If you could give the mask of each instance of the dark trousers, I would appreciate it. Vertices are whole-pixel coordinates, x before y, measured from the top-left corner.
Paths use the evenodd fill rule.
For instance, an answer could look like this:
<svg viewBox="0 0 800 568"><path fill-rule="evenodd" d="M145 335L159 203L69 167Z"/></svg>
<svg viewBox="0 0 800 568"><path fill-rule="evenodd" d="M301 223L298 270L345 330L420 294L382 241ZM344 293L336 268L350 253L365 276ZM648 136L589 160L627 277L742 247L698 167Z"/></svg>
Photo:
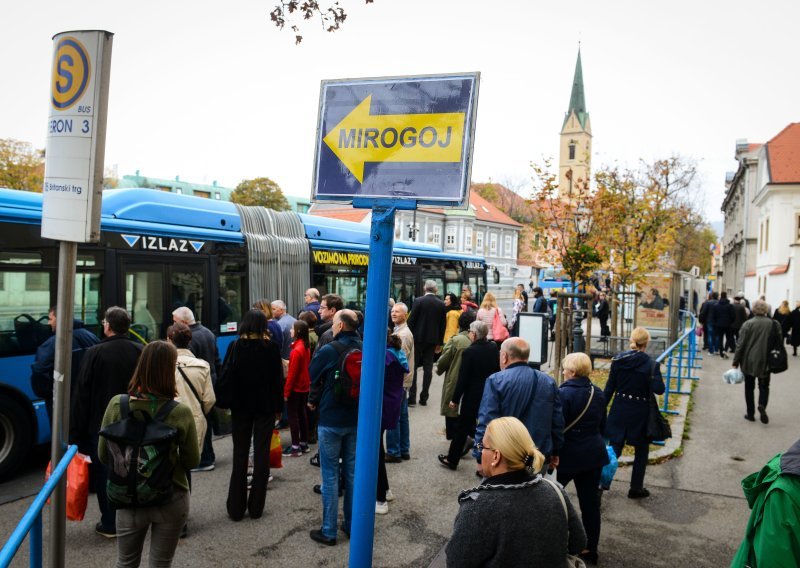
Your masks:
<svg viewBox="0 0 800 568"><path fill-rule="evenodd" d="M101 463L97 453L99 434L94 434L91 438L91 446L89 454L93 462L90 465L91 475L101 515L101 523L106 530L116 530L116 511L112 509L108 501L106 488L108 477L108 469L105 465Z"/></svg>
<svg viewBox="0 0 800 568"><path fill-rule="evenodd" d="M709 348L709 328L707 324L701 324L701 326L703 330L702 341L704 350L708 350Z"/></svg>
<svg viewBox="0 0 800 568"><path fill-rule="evenodd" d="M635 452L631 478L631 489L642 489L649 455L649 444L646 443L634 446ZM611 444L617 457L621 455L624 444Z"/></svg>
<svg viewBox="0 0 800 568"><path fill-rule="evenodd" d="M453 467L457 466L461 458L467 438L470 434L474 433L476 422L476 416L460 415L457 420L457 423L448 453L448 461Z"/></svg>
<svg viewBox="0 0 800 568"><path fill-rule="evenodd" d="M731 327L725 327L717 326L715 329L715 338L717 342L717 351L721 354L725 353L725 349L730 349L732 344L734 343L733 331Z"/></svg>
<svg viewBox="0 0 800 568"><path fill-rule="evenodd" d="M416 401L417 397L417 370L421 362L423 369L423 383L419 398L420 402L427 402L429 395L429 390L432 380L432 376L433 363L436 345L434 344L422 343L424 344L415 344L415 367L413 371L413 380L409 396L411 402Z"/></svg>
<svg viewBox="0 0 800 568"><path fill-rule="evenodd" d="M308 444L308 430L307 409L308 393L293 392L289 395L287 403L288 418L291 435L291 442L292 446L297 447L301 444Z"/></svg>
<svg viewBox="0 0 800 568"><path fill-rule="evenodd" d="M611 334L610 327L609 329L608 322L608 317L604 317L606 318L599 318L601 330L600 334L602 335L600 336L610 336Z"/></svg>
<svg viewBox="0 0 800 568"><path fill-rule="evenodd" d="M317 427L319 416L319 409L312 410L306 407L307 418L308 422L308 427L309 431L308 442L313 444L316 443L318 438L317 433Z"/></svg>
<svg viewBox="0 0 800 568"><path fill-rule="evenodd" d="M212 410L207 419L207 427L201 450L200 466L210 465L215 463L215 454L213 449L212 440L213 421L212 417L216 417L216 413Z"/></svg>
<svg viewBox="0 0 800 568"><path fill-rule="evenodd" d="M754 391L755 391L756 377L745 374L745 398L747 413L748 416L754 416L755 412ZM758 400L758 406L766 408L769 397L769 393L770 377L768 376L763 378L759 377L758 380L759 395Z"/></svg>
<svg viewBox="0 0 800 568"><path fill-rule="evenodd" d="M376 502L386 502L386 493L389 488L388 477L385 462L385 456L384 437L385 429L381 429L379 441L379 454L377 478L377 485Z"/></svg>
<svg viewBox="0 0 800 568"><path fill-rule="evenodd" d="M445 416L445 424L446 440L452 440L456 430L458 421L458 417L451 417Z"/></svg>
<svg viewBox="0 0 800 568"><path fill-rule="evenodd" d="M598 490L602 469L596 469L574 474L565 474L559 469L557 473L558 482L565 486L570 482L574 480L580 506L582 521L587 537L587 549L596 553L598 546L601 524Z"/></svg>
<svg viewBox="0 0 800 568"><path fill-rule="evenodd" d="M251 518L258 518L262 515L265 502L269 472L269 446L274 423L274 415L256 415L232 411L233 460L227 500L227 512L234 521L242 520L246 509ZM251 489L248 498L247 475L251 436L253 441L254 453L254 465Z"/></svg>

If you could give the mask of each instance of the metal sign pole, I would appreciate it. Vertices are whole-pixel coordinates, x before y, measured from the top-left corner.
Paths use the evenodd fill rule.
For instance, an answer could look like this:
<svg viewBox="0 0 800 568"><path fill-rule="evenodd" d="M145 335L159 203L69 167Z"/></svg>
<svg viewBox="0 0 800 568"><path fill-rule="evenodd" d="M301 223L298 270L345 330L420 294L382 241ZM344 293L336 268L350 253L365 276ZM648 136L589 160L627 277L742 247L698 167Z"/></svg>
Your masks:
<svg viewBox="0 0 800 568"><path fill-rule="evenodd" d="M354 498L352 511L351 540L349 563L350 568L362 568L372 565L378 456L385 364L388 307L394 233L395 208L390 204L376 206L372 210L370 241L370 257L367 279L367 296L365 312L365 338L363 344L362 378L359 405Z"/></svg>

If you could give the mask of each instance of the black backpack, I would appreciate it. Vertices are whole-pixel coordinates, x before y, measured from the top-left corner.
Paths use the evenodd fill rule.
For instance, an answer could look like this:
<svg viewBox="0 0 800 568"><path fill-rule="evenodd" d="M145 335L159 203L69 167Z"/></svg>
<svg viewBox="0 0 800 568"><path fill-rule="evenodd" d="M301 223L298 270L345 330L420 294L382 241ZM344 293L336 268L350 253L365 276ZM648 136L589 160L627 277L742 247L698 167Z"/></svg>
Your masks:
<svg viewBox="0 0 800 568"><path fill-rule="evenodd" d="M170 501L173 493L173 465L170 460L170 454L178 433L177 429L163 422L178 403L173 400L167 401L153 417L143 410L130 411L130 396L126 394L120 397L121 419L103 428L98 434L106 439L110 462L108 466L107 497L113 509L137 508L162 505Z"/></svg>
<svg viewBox="0 0 800 568"><path fill-rule="evenodd" d="M337 351L339 358L334 373L333 393L335 401L339 404L349 406L357 406L359 401L362 363L363 354L360 346L348 346L338 341L334 341L329 344Z"/></svg>

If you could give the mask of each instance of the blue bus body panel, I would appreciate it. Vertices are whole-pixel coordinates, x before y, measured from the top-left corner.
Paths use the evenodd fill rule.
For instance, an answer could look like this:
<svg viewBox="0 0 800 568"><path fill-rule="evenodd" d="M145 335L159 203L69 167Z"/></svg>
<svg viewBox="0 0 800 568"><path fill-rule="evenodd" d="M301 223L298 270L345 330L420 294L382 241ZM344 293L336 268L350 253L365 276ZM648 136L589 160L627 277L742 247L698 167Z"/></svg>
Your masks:
<svg viewBox="0 0 800 568"><path fill-rule="evenodd" d="M31 401L37 426L35 441L36 444L46 443L50 441L50 425L44 401L40 399L33 393L30 382L31 370L35 355L23 355L3 358L3 363L0 367L0 384L5 385L20 393L27 399Z"/></svg>

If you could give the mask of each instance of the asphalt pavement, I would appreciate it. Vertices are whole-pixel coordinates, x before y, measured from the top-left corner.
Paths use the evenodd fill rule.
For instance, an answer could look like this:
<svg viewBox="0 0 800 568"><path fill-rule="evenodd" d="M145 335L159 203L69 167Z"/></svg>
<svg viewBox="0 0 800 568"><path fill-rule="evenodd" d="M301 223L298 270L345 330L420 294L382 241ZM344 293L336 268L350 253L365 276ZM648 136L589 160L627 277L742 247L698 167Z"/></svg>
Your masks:
<svg viewBox="0 0 800 568"><path fill-rule="evenodd" d="M740 490L740 480L800 438L796 407L800 397L799 360L790 356L790 370L773 378L769 425L744 421L743 385L725 385L720 378L730 362L706 356L694 394L694 402L683 456L648 468L645 484L652 492L650 499L627 500L630 468L620 468L611 489L603 498L599 565L608 567L727 566L740 542L750 512ZM227 437L216 441L217 465L215 471L194 474L188 538L179 543L175 566L347 566L349 541L341 531L336 547L326 547L309 540L308 532L321 524L321 498L312 492L312 485L320 482L318 469L309 465L308 457L284 458L284 468L272 471L276 480L270 485L264 516L258 520L229 521L224 509L231 461L231 440ZM412 439L411 460L400 464L387 464L390 485L397 499L389 504L390 514L376 517L373 567L427 567L451 534L459 490L476 485L473 460L465 460L456 473L440 466L435 456L447 450L439 408L441 377L434 380L429 405L410 409ZM115 543L94 533L93 528L100 516L92 495L84 522L67 522L67 566L111 566L115 558ZM31 501L30 496L0 505L0 541L5 541ZM0 485L0 493L13 494L17 485L36 473ZM13 566L28 566L28 551L24 544ZM45 543L50 523L45 512ZM281 431L286 442L289 431Z"/></svg>

